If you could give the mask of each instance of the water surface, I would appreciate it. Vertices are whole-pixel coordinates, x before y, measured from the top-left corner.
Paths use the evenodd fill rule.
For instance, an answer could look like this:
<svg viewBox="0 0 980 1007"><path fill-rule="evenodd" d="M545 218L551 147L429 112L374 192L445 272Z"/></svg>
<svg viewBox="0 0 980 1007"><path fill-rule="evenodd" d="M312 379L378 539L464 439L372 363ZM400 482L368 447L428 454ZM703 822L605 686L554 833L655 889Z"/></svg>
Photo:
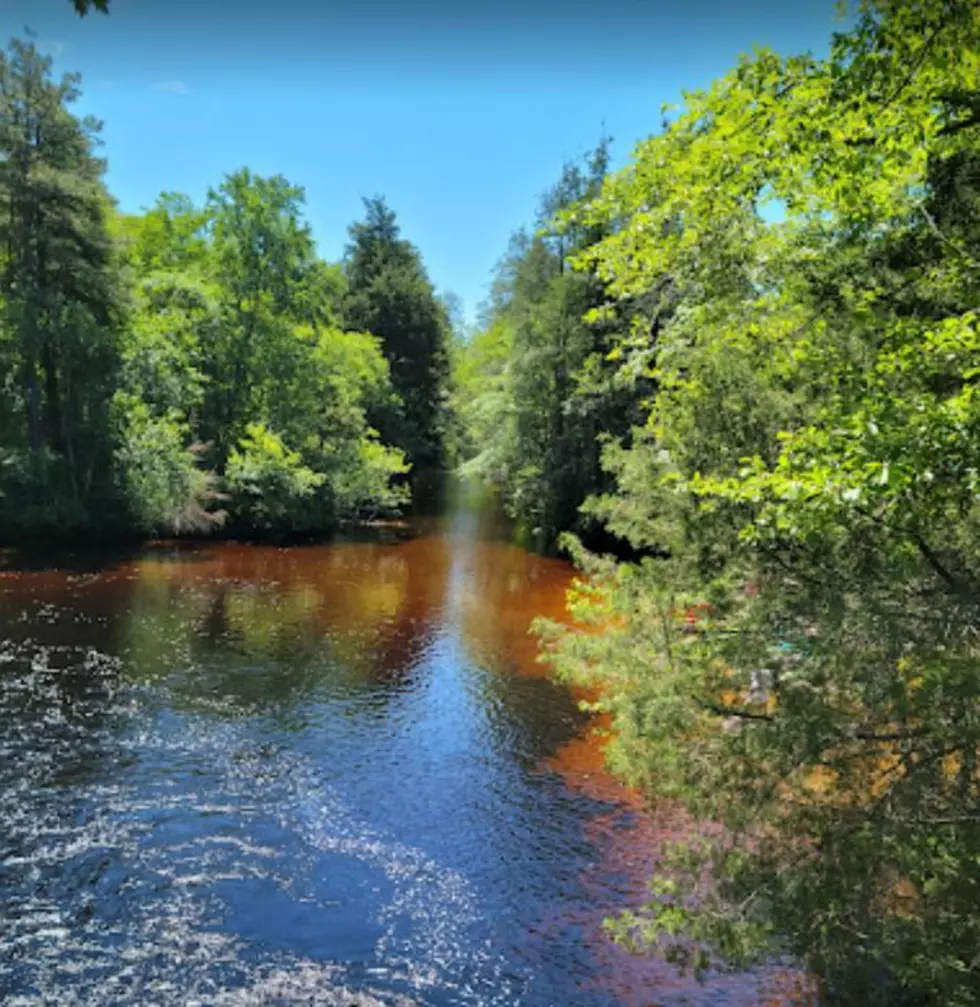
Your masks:
<svg viewBox="0 0 980 1007"><path fill-rule="evenodd" d="M759 1004L764 994L754 979L720 979L703 987L623 955L598 932L602 916L634 898L655 845L679 823L646 815L606 775L575 699L537 664L528 625L534 614L561 615L571 568L482 534L476 515L464 511L399 538L298 547L158 544L131 555L63 558L58 564L9 564L0 577L0 997L5 1005L204 1004L604 1005Z"/></svg>

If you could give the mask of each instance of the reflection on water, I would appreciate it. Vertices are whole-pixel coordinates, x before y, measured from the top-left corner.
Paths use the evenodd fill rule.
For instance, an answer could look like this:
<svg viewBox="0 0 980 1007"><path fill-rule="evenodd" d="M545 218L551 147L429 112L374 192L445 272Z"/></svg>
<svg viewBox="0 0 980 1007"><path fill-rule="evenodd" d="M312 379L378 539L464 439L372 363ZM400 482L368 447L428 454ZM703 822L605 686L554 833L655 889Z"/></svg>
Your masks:
<svg viewBox="0 0 980 1007"><path fill-rule="evenodd" d="M534 614L561 615L571 568L489 537L475 513L463 510L443 522L421 522L412 536L287 549L229 544L157 545L136 556L73 560L54 568L9 567L0 574L0 994L4 1004L417 1004L446 1005L757 1004L770 977L717 980L701 988L660 966L636 965L597 932L600 917L633 898L668 822L645 816L605 774L573 696L544 677L527 629Z"/></svg>

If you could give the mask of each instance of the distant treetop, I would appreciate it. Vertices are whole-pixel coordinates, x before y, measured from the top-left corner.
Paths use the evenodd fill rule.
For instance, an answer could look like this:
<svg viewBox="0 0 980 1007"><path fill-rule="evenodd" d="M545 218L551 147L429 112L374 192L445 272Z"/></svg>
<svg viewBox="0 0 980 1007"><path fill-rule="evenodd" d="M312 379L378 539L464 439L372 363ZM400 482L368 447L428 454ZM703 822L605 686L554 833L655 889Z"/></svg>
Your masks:
<svg viewBox="0 0 980 1007"><path fill-rule="evenodd" d="M76 11L80 16L84 16L93 8L105 14L108 14L109 0L71 0Z"/></svg>

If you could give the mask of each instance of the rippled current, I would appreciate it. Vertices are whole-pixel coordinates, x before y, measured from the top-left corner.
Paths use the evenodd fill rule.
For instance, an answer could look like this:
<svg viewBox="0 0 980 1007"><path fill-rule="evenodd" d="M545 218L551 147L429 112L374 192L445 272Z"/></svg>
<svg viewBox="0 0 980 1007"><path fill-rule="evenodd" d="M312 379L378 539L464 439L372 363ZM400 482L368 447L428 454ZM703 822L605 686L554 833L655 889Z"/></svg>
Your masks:
<svg viewBox="0 0 980 1007"><path fill-rule="evenodd" d="M382 1004L455 1005L756 1004L763 994L750 980L694 986L659 967L642 968L612 946L597 928L604 914L624 904L645 863L633 854L650 837L594 759L586 720L569 694L544 676L526 629L534 614L561 615L570 567L481 536L472 514L399 538L288 548L229 544L155 545L135 554L63 557L57 564L9 562L0 575L0 998L3 1005Z"/></svg>

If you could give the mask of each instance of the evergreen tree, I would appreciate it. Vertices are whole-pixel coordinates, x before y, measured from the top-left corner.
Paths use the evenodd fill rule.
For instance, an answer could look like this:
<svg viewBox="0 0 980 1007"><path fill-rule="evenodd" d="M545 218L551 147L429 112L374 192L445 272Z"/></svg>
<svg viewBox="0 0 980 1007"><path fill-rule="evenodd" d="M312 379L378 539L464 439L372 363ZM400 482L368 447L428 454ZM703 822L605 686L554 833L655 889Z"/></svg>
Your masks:
<svg viewBox="0 0 980 1007"><path fill-rule="evenodd" d="M484 330L471 343L458 405L467 423L480 431L470 439L470 456L462 470L481 477L499 489L510 512L529 530L540 547L552 547L561 531L585 529L578 511L588 495L611 485L600 464L600 436L627 436L639 395L635 383L612 382L614 368L605 358L611 346L606 326L586 323L584 316L603 302L604 286L594 275L570 268L573 257L603 235L604 228L564 219L570 209L599 192L608 167L608 141L602 141L584 164L566 164L558 183L542 198L534 234L518 233L498 270L484 321Z"/></svg>
<svg viewBox="0 0 980 1007"><path fill-rule="evenodd" d="M444 463L448 414L448 389L450 328L445 307L436 296L416 247L401 237L394 213L381 198L365 200L366 219L352 225L344 264L349 288L344 303L345 326L378 335L390 367L393 386L401 401L400 411L376 417L384 439L402 448L417 470L439 469Z"/></svg>
<svg viewBox="0 0 980 1007"><path fill-rule="evenodd" d="M102 179L105 164L94 155L100 123L72 116L69 107L79 96L77 76L67 75L57 82L51 78L51 59L40 54L33 42L14 40L0 59L0 246L3 258L2 278L4 357L11 376L3 406L12 450L6 471L21 473L5 490L14 512L25 518L20 491L34 496L36 506L46 506L41 498L66 500L76 522L84 516L83 500L106 489L112 461L107 408L119 367L118 333L121 320L120 280L107 225L110 201ZM17 452L24 448L30 453L26 459Z"/></svg>

